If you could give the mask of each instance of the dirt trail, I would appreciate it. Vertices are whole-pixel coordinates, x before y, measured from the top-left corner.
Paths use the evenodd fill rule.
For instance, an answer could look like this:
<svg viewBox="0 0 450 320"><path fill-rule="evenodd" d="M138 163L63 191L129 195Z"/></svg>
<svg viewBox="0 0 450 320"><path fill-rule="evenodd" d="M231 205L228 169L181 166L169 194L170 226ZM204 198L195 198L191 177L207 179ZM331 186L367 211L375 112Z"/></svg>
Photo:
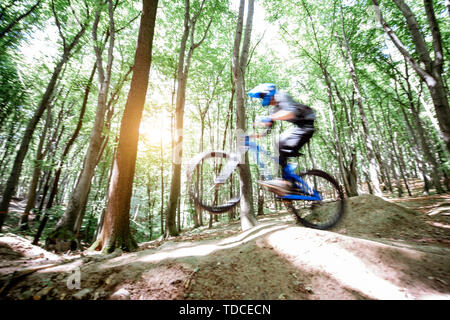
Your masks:
<svg viewBox="0 0 450 320"><path fill-rule="evenodd" d="M240 233L238 223L215 228L189 231L179 237L162 242L154 241L142 244L139 251L126 254L115 253L105 257L87 252L82 256L57 256L31 246L27 240L12 235L0 237L0 275L5 283L7 275L33 265L45 263L66 262L61 265L40 270L21 278L11 280L1 299L235 299L311 299L450 299L450 196L424 197L406 202L395 199L389 201L367 195L348 199L346 216L334 229L327 231L314 230L295 225L293 217L283 212L264 216L256 227Z"/></svg>

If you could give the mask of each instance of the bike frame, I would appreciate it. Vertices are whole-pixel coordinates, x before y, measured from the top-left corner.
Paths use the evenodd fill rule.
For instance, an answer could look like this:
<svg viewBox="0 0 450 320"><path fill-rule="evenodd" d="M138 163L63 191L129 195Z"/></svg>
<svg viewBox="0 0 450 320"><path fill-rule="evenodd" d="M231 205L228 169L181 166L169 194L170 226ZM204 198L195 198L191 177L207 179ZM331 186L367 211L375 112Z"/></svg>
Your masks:
<svg viewBox="0 0 450 320"><path fill-rule="evenodd" d="M293 195L279 196L280 199L291 200L319 201L323 199L318 192L314 189L309 186L301 177L294 173L294 169L292 165L288 164L287 170L283 172L283 179L288 180L293 182L296 188L307 195ZM270 152L260 147L260 145L255 142L250 140L250 136L246 135L245 137L244 144L246 151L251 150L255 155L257 164L261 169L265 169L265 163L260 160L260 155L261 153L267 156L274 162L278 164L278 157L271 156Z"/></svg>

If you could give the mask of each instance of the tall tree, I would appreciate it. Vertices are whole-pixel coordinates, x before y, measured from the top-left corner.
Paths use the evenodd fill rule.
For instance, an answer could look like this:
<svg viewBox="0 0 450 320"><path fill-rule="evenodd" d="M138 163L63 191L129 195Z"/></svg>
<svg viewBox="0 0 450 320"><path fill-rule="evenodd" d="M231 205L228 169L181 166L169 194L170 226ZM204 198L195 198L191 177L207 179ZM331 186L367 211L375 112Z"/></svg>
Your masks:
<svg viewBox="0 0 450 320"><path fill-rule="evenodd" d="M57 195L60 177L62 172L62 168L66 158L72 146L75 142L78 137L82 127L84 115L86 111L87 104L93 80L95 74L96 66L94 65L91 72L90 76L85 87L82 104L78 119L77 125L72 135L64 148L62 154L55 171L55 176L53 180L52 186L48 200L46 206L46 210L52 208L54 200Z"/></svg>
<svg viewBox="0 0 450 320"><path fill-rule="evenodd" d="M62 13L57 11L53 0L51 4L55 20L63 46L63 53L56 65L49 82L37 108L36 109L26 128L9 177L5 188L0 206L0 231L2 227L11 201L19 180L22 170L22 166L34 133L36 127L48 105L55 90L57 80L64 66L74 52L90 21L90 16L89 7L86 7L86 16L82 18L80 17L75 17L80 25L74 36L70 37L64 34L63 26L58 15Z"/></svg>
<svg viewBox="0 0 450 320"><path fill-rule="evenodd" d="M56 165L55 172L51 188L49 186L50 192L47 201L45 205L45 210L44 214L42 218L34 239L33 244L37 244L49 218L50 210L53 206L56 197L58 192L59 185L61 174L63 170L63 165L68 154L72 146L75 142L82 128L84 115L86 111L87 104L92 84L96 69L96 64L93 67L85 88L84 93L82 104L76 128L75 129L63 150L60 159ZM60 241L56 239L59 235L59 228L50 233L46 239L46 243ZM44 206L42 202L41 207ZM40 214L40 210L37 212Z"/></svg>
<svg viewBox="0 0 450 320"><path fill-rule="evenodd" d="M28 221L29 215L32 209L34 209L36 201L36 190L41 172L42 160L44 159L45 153L43 150L44 144L47 134L47 132L51 124L51 109L50 106L47 110L47 117L45 123L36 152L36 157L34 163L33 175L29 187L27 197L27 202L19 223L20 230L28 230L29 228Z"/></svg>
<svg viewBox="0 0 450 320"><path fill-rule="evenodd" d="M350 47L344 20L343 11L341 5L342 33L342 43L346 53L345 58L348 71L351 77L355 94L356 104L357 104L361 120L364 136L366 142L367 156L369 164L369 176L373 186L373 191L375 195L381 196L382 194L378 177L376 159L373 138L370 132L367 118L363 103L363 99L359 77L358 78L356 67Z"/></svg>
<svg viewBox="0 0 450 320"><path fill-rule="evenodd" d="M140 124L148 85L149 74L152 57L152 47L158 0L143 0L143 6L132 78L130 89L121 123L119 141L109 189L109 199L102 229L96 241L92 246L93 249L100 249L107 254L117 248L133 249L136 245L130 234L129 223L129 213L135 167Z"/></svg>
<svg viewBox="0 0 450 320"><path fill-rule="evenodd" d="M98 38L98 29L102 13L105 7L105 3L100 1L97 5L92 32L92 36L94 43L94 50L96 57L97 70L99 86L97 101L97 107L94 125L91 132L88 148L84 160L83 167L76 185L72 193L65 211L58 223L55 230L56 238L73 238L74 234L76 221L78 217L84 209L90 189L91 181L102 150L103 134L105 119L105 114L107 110L107 99L110 87L115 40L114 7L112 0L108 0L107 3L108 16L109 20L108 26L109 40L106 67L104 65L102 53L101 43Z"/></svg>
<svg viewBox="0 0 450 320"><path fill-rule="evenodd" d="M242 38L245 0L240 1L233 51L233 73L236 91L236 127L241 133L246 131L246 119L245 99L246 95L245 90L245 72L247 65L248 55L252 28L254 9L254 0L248 0L247 17L243 42ZM253 199L251 179L251 174L247 152L243 165L239 166L241 195L240 208L241 226L242 230L246 230L254 226L257 222L254 213Z"/></svg>
<svg viewBox="0 0 450 320"><path fill-rule="evenodd" d="M450 150L450 110L448 92L443 78L444 72L444 57L443 44L439 25L435 13L432 0L425 0L423 1L427 18L428 26L431 33L434 60L425 40L426 39L420 30L426 27L419 25L417 18L409 6L402 0L393 0L405 19L410 38L414 46L414 52L410 52L394 30L388 24L381 13L378 0L372 0L377 17L383 28L393 43L399 51L409 63L418 75L426 84L429 90L435 109L442 136L449 152Z"/></svg>
<svg viewBox="0 0 450 320"><path fill-rule="evenodd" d="M184 116L185 98L187 82L192 56L195 49L200 46L205 39L213 19L212 16L201 38L197 43L195 40L195 30L198 19L203 10L206 1L202 0L196 13L191 18L190 0L185 0L184 29L180 46L180 51L178 59L177 76L177 86L175 116L175 137L172 161L172 176L170 192L166 218L166 236L170 236L178 235L178 231L176 225L176 212L180 195L181 179L181 164L183 148L183 126ZM188 37L190 38L189 49L186 56L187 43Z"/></svg>

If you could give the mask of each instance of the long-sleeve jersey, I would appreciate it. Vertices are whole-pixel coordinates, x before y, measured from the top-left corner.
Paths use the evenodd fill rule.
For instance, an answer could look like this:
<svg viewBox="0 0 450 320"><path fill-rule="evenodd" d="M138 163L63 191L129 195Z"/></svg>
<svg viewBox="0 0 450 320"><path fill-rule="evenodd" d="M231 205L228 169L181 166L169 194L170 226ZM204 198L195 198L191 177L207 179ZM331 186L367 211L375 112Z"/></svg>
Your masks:
<svg viewBox="0 0 450 320"><path fill-rule="evenodd" d="M304 105L293 100L293 98L287 93L283 91L277 91L274 98L276 105L272 111L272 114L281 110L293 112L294 118L287 120L285 120L295 124L300 127L313 126L314 124L315 115L313 109L306 105Z"/></svg>

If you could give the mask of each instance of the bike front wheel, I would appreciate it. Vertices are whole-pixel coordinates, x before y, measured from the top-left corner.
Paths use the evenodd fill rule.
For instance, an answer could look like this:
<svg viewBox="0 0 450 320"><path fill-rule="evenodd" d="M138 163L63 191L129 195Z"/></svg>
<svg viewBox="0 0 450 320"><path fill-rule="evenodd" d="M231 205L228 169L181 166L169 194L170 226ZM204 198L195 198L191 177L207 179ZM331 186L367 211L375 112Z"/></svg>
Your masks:
<svg viewBox="0 0 450 320"><path fill-rule="evenodd" d="M337 181L327 173L320 170L310 170L299 175L309 188L304 188L300 194L307 196L313 196L313 191L317 191L320 196L321 200L283 200L288 211L295 215L297 221L307 227L324 230L333 227L340 219L344 212L344 195L342 190Z"/></svg>
<svg viewBox="0 0 450 320"><path fill-rule="evenodd" d="M189 194L194 201L196 206L201 208L213 214L220 214L225 213L233 209L240 202L240 187L238 170L236 170L238 163L233 164L233 160L228 153L221 151L215 151L211 152L207 152L196 157L191 165L191 167L188 171ZM220 181L220 175L229 170L229 174L225 174L226 179Z"/></svg>

